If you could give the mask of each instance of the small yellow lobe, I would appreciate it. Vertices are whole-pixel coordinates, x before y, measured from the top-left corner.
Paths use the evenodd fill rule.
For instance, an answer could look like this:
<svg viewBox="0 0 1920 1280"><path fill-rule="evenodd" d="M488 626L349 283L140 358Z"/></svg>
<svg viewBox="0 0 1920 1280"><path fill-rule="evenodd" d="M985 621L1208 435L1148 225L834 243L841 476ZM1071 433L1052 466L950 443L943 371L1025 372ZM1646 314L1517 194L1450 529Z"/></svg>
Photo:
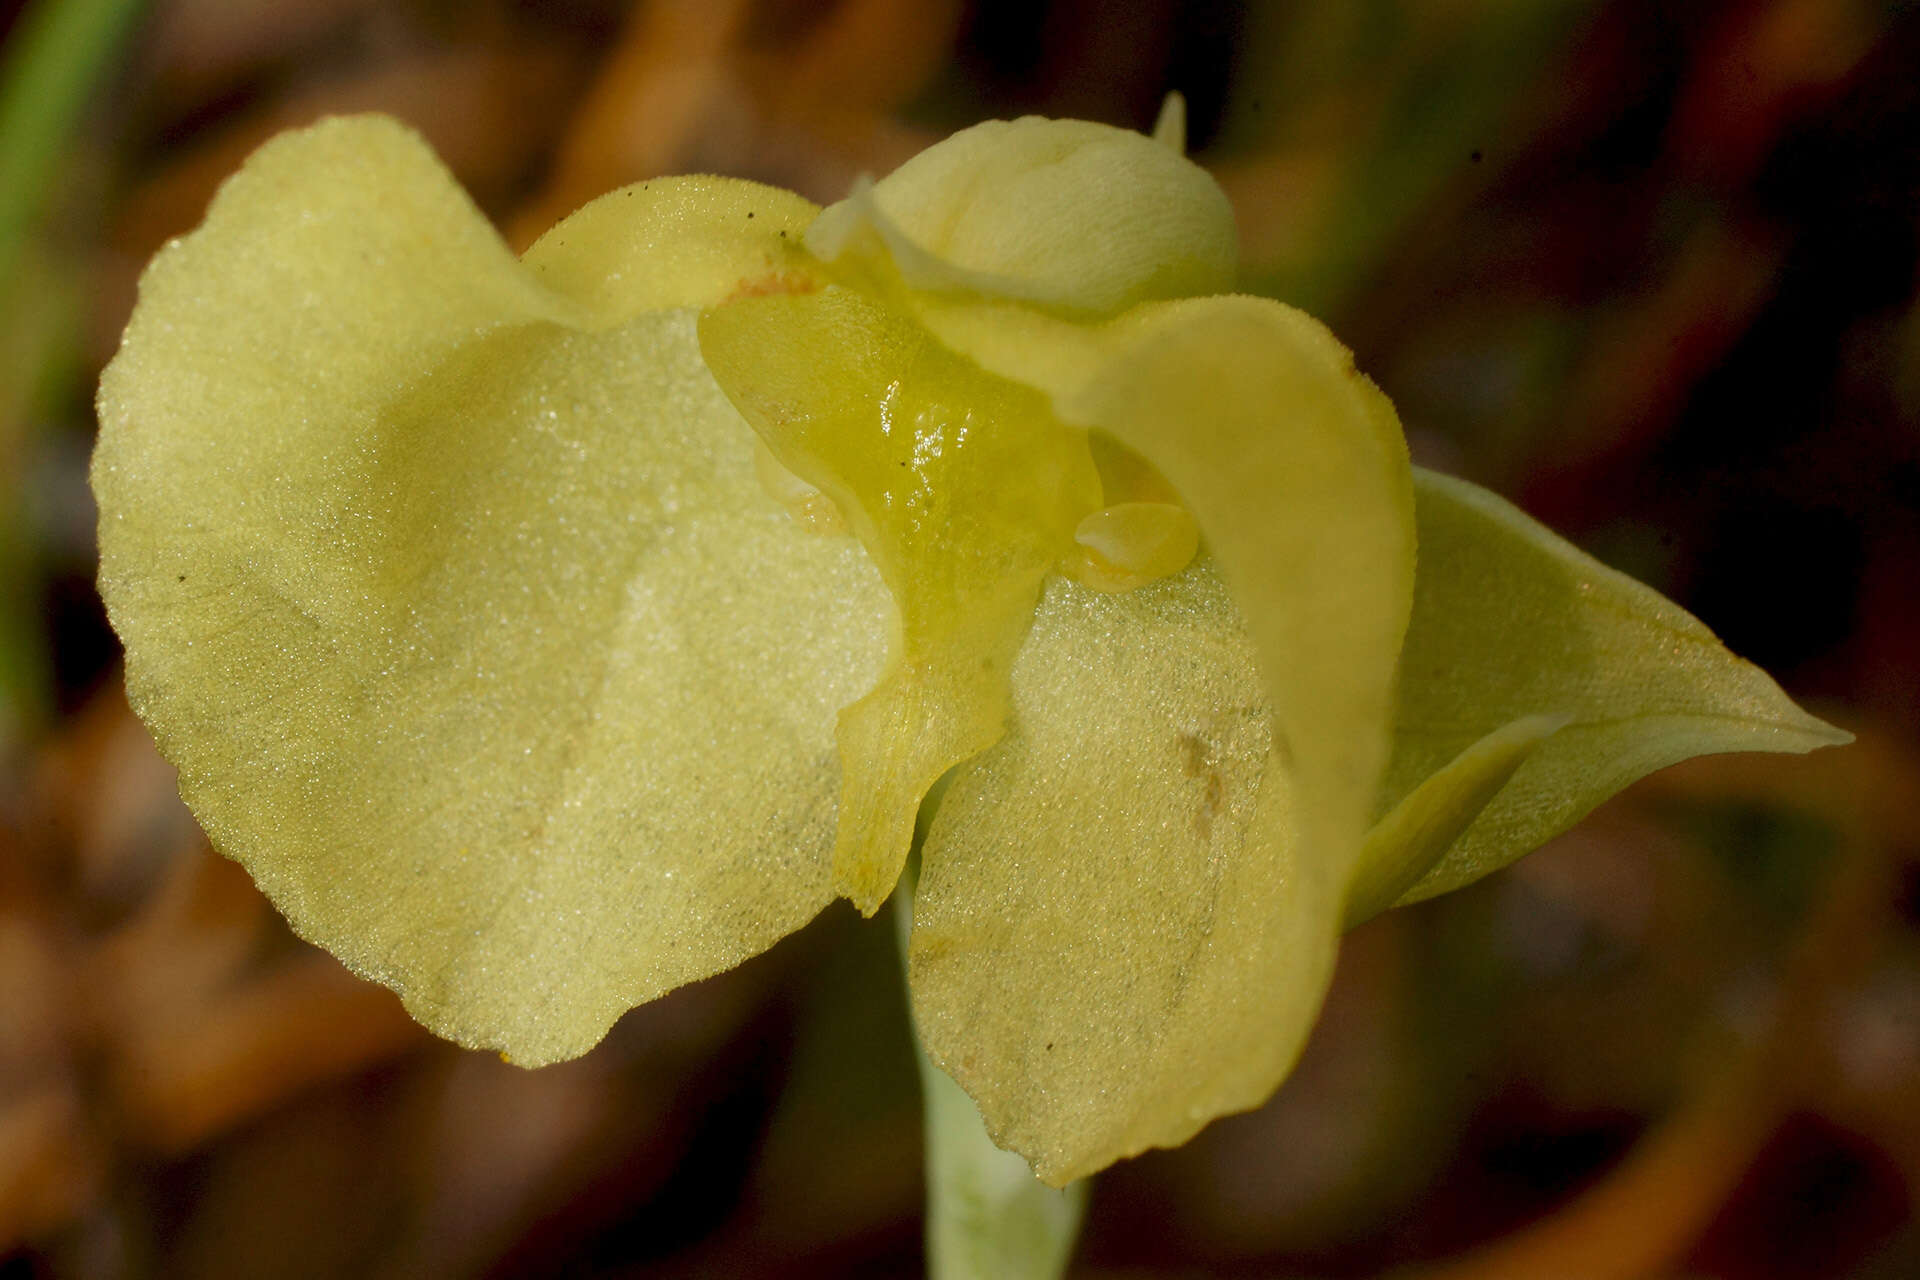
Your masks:
<svg viewBox="0 0 1920 1280"><path fill-rule="evenodd" d="M1075 548L1064 568L1082 584L1107 592L1125 592L1183 571L1198 552L1199 532L1191 514L1176 504L1155 502L1127 502L1103 508L1083 518L1075 529Z"/></svg>

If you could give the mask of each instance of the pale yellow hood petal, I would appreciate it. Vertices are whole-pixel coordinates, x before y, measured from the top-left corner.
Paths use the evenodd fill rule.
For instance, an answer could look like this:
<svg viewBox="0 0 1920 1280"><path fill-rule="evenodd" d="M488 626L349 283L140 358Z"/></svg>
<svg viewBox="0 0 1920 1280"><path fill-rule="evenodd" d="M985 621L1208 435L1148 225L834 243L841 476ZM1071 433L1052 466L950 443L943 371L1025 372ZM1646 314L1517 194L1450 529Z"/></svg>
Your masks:
<svg viewBox="0 0 1920 1280"><path fill-rule="evenodd" d="M828 208L807 234L808 245L823 261L885 253L909 289L1011 299L1076 314L1110 316L1138 302L1220 293L1232 288L1237 270L1237 241L1231 206L1211 176L1170 147L1133 131L1088 122L1029 117L974 125L914 157L877 184L857 186L852 196Z"/></svg>

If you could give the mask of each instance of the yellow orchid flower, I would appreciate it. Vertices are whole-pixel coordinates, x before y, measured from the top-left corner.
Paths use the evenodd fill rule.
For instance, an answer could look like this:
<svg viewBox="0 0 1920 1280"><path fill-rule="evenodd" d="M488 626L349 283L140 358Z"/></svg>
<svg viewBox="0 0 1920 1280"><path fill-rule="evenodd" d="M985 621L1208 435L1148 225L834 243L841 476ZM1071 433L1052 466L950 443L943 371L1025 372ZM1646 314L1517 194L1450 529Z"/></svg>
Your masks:
<svg viewBox="0 0 1920 1280"><path fill-rule="evenodd" d="M217 848L242 861L301 933L395 990L432 1030L534 1066L585 1052L624 1010L760 952L842 894L870 914L888 895L925 820L909 951L913 1015L929 1054L973 1096L994 1136L1056 1185L1266 1099L1288 1069L1315 1014L1344 923L1470 881L1541 843L1633 778L1691 754L1742 749L1801 751L1842 740L1659 595L1597 564L1483 490L1411 469L1393 409L1319 323L1274 301L1233 295L1235 229L1222 192L1170 142L1084 122L1025 119L970 128L826 210L760 184L705 176L639 183L585 206L516 260L419 139L389 119L334 119L270 142L221 190L202 227L156 257L100 396L101 589L127 650L127 685Z"/></svg>

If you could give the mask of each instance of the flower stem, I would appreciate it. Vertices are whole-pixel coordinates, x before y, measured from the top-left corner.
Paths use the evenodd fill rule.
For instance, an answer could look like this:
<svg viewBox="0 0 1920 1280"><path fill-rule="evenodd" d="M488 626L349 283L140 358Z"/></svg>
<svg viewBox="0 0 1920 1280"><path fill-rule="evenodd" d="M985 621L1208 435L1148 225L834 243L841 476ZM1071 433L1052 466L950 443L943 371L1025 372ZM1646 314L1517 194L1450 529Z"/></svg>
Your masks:
<svg viewBox="0 0 1920 1280"><path fill-rule="evenodd" d="M930 1280L1052 1280L1063 1275L1082 1221L1090 1179L1083 1179L1057 1191L1038 1181L1024 1157L993 1145L976 1105L949 1075L929 1059L915 1034L915 1048L922 1088L925 1139L927 1264ZM899 882L893 898L901 959L905 968L919 862L917 849Z"/></svg>
<svg viewBox="0 0 1920 1280"><path fill-rule="evenodd" d="M75 120L141 5L140 0L42 0L21 16L0 67L0 294L4 294L29 231L40 213Z"/></svg>

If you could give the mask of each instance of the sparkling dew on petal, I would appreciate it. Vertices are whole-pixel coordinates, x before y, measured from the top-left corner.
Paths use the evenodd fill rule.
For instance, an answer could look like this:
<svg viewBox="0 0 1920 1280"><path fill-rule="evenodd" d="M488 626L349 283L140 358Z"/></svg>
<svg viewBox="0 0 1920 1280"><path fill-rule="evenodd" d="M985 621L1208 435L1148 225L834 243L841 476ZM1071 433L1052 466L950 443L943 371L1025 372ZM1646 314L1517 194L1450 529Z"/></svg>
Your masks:
<svg viewBox="0 0 1920 1280"><path fill-rule="evenodd" d="M1177 504L1158 502L1126 502L1107 506L1085 517L1074 530L1078 551L1068 569L1083 584L1109 592L1129 591L1183 570L1193 559L1199 548L1199 531L1190 513Z"/></svg>

